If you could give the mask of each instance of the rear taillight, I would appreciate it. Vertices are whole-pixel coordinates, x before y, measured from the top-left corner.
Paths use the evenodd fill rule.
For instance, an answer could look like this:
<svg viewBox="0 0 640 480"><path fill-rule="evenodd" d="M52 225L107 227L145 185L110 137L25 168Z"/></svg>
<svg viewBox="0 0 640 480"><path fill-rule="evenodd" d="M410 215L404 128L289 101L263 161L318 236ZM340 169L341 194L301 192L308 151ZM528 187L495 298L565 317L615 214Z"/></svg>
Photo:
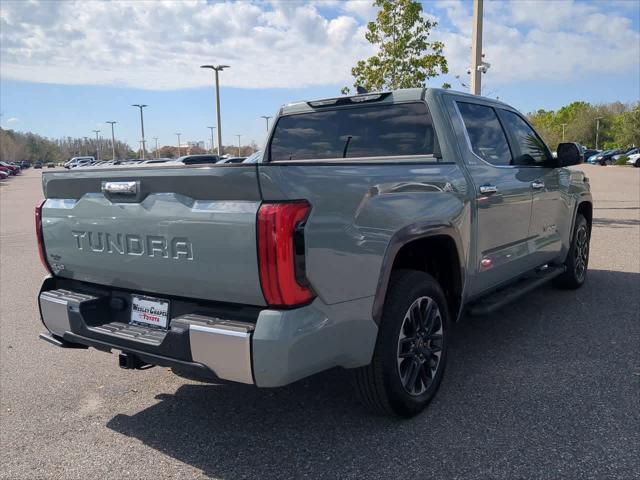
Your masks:
<svg viewBox="0 0 640 480"><path fill-rule="evenodd" d="M39 205L35 206L35 225L38 247L40 259L44 267L52 274L52 271L47 261L46 256L43 239L42 224L42 218L41 211L44 204L47 200L42 200Z"/></svg>
<svg viewBox="0 0 640 480"><path fill-rule="evenodd" d="M259 208L257 226L260 275L261 286L265 299L270 306L279 307L291 307L307 303L314 298L314 294L307 284L304 269L304 238L303 229L304 223L311 209L310 205L305 201L282 203L265 203Z"/></svg>

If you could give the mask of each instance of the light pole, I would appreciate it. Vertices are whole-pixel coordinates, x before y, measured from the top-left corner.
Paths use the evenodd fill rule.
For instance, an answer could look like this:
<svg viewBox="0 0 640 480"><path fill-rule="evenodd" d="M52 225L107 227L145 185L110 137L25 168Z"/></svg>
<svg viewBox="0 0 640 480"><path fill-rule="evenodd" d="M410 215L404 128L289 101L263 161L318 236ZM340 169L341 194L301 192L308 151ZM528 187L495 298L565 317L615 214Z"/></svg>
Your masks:
<svg viewBox="0 0 640 480"><path fill-rule="evenodd" d="M132 106L139 108L140 110L141 131L142 137L142 147L141 151L142 159L143 161L145 158L145 135L144 131L143 112L143 108L147 107L149 105L141 104L133 104Z"/></svg>
<svg viewBox="0 0 640 480"><path fill-rule="evenodd" d="M472 45L471 64L471 93L474 95L481 95L481 78L483 69L482 50L482 38L483 16L483 0L474 0L473 5Z"/></svg>
<svg viewBox="0 0 640 480"><path fill-rule="evenodd" d="M214 70L215 74L216 96L217 127L217 135L218 145L217 143L218 156L222 155L221 154L221 122L220 105L219 82L219 72L227 68L231 68L227 65L201 65L200 68L210 69Z"/></svg>
<svg viewBox="0 0 640 480"><path fill-rule="evenodd" d="M114 128L114 124L118 123L115 121L108 121L105 123L111 124L112 140L112 160L116 161L115 148L115 143Z"/></svg>
<svg viewBox="0 0 640 480"><path fill-rule="evenodd" d="M160 158L159 157L158 142L158 137L153 137L155 141L155 143L156 159Z"/></svg>
<svg viewBox="0 0 640 480"><path fill-rule="evenodd" d="M564 143L565 139L565 126L567 125L566 123L563 123L561 124L562 128L562 140Z"/></svg>
<svg viewBox="0 0 640 480"><path fill-rule="evenodd" d="M206 127L209 129L210 129L211 135L211 152L213 155L215 146L214 141L214 132L213 132L216 127L210 126Z"/></svg>
<svg viewBox="0 0 640 480"><path fill-rule="evenodd" d="M100 148L98 135L100 132L100 130L93 130L93 131L96 135L96 161L100 161Z"/></svg>
<svg viewBox="0 0 640 480"><path fill-rule="evenodd" d="M595 145L595 149L598 150L599 136L599 121L604 117L596 117L596 134Z"/></svg>
<svg viewBox="0 0 640 480"><path fill-rule="evenodd" d="M241 155L241 135L239 134L235 135L238 137L238 157L242 156Z"/></svg>
<svg viewBox="0 0 640 480"><path fill-rule="evenodd" d="M180 139L181 133L176 133L178 141L178 157L182 156L181 155Z"/></svg>
<svg viewBox="0 0 640 480"><path fill-rule="evenodd" d="M269 119L273 118L271 117L273 116L264 116L264 115L260 117L266 120L266 126L267 134L269 131Z"/></svg>

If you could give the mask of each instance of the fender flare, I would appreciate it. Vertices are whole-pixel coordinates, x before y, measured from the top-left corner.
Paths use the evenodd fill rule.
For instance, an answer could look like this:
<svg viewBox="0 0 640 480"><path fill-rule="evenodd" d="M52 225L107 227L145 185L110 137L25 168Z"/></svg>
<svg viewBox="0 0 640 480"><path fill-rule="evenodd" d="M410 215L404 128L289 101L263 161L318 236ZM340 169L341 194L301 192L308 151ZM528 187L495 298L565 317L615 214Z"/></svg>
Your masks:
<svg viewBox="0 0 640 480"><path fill-rule="evenodd" d="M571 223L570 238L570 242L573 241L573 237L575 225L579 209L582 204L589 204L593 211L593 202L590 196L585 194L581 194L576 200L573 214ZM589 226L590 230L592 230L593 219L591 219L591 223Z"/></svg>
<svg viewBox="0 0 640 480"><path fill-rule="evenodd" d="M438 236L446 236L453 240L455 245L460 267L460 276L462 289L464 289L466 274L466 270L462 245L462 241L458 230L451 225L445 224L416 223L404 227L396 232L390 239L384 254L373 303L372 314L372 318L378 326L381 322L386 295L391 274L396 257L398 253L404 246L413 241ZM453 318L457 318L457 311L456 314Z"/></svg>

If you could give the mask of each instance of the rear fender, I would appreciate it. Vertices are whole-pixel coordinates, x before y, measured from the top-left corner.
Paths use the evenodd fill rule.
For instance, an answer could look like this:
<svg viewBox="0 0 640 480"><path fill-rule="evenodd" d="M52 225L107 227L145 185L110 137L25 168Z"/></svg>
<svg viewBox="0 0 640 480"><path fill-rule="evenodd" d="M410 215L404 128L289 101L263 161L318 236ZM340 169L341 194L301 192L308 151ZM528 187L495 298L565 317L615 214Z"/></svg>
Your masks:
<svg viewBox="0 0 640 480"><path fill-rule="evenodd" d="M406 245L414 241L439 236L446 236L452 239L456 247L460 268L460 274L462 289L462 298L464 298L464 287L467 275L465 257L462 240L459 231L451 225L444 224L436 225L429 223L416 223L405 227L395 233L389 243L384 256L374 300L372 313L374 321L379 325L382 317L389 282L395 261L399 251ZM451 312L455 315L453 318L457 319L462 308L457 312Z"/></svg>

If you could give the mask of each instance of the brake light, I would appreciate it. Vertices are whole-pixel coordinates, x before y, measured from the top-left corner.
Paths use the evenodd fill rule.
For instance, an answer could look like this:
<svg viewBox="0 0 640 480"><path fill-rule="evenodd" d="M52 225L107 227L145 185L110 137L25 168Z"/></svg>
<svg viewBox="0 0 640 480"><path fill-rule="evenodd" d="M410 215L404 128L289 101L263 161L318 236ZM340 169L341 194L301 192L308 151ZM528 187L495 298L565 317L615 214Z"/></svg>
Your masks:
<svg viewBox="0 0 640 480"><path fill-rule="evenodd" d="M258 235L258 245L260 276L262 291L267 302L270 306L283 307L291 307L307 303L315 296L306 283L304 272L304 249L302 227L312 207L305 201L283 203L265 203L259 208L257 225Z"/></svg>
<svg viewBox="0 0 640 480"><path fill-rule="evenodd" d="M40 204L35 207L35 225L37 240L38 248L40 259L43 265L51 275L53 273L46 259L46 255L44 246L42 228L42 218L41 211L43 206L47 199L40 201Z"/></svg>

